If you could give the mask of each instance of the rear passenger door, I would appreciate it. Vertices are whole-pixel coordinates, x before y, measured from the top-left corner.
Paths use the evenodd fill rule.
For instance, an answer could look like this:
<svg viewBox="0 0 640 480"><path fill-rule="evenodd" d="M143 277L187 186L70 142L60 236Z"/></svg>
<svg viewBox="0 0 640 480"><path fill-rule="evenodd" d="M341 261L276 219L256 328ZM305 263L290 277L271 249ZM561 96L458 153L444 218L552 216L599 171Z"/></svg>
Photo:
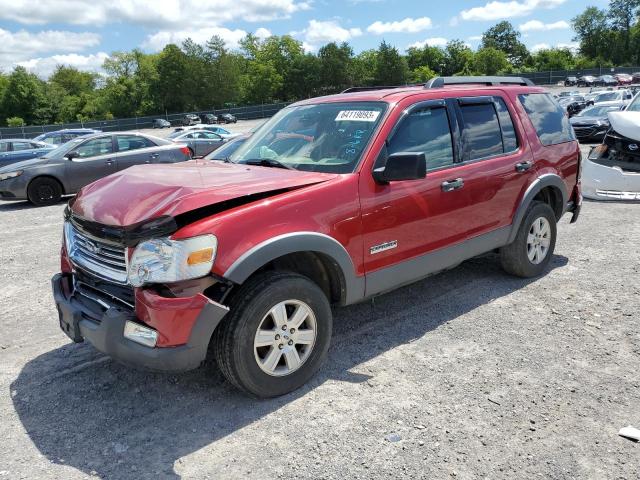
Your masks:
<svg viewBox="0 0 640 480"><path fill-rule="evenodd" d="M123 170L134 165L149 163L156 163L161 153L151 149L157 145L145 137L137 135L125 134L115 135L115 142L117 150L117 170Z"/></svg>
<svg viewBox="0 0 640 480"><path fill-rule="evenodd" d="M516 115L506 98L497 92L495 95L456 98L456 108L461 131L461 152L455 177L464 183L457 193L461 197L457 200L465 205L464 212L464 220L468 228L466 237L473 237L509 225L521 193L529 183L534 174L534 167L530 150L523 147L526 138L521 134L522 128Z"/></svg>

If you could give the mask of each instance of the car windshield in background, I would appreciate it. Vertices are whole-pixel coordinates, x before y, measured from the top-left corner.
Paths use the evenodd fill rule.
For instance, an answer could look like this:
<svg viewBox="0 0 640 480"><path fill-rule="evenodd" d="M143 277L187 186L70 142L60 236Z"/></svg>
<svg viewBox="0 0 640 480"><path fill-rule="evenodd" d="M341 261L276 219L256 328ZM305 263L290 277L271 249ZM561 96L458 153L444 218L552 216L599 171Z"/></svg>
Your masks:
<svg viewBox="0 0 640 480"><path fill-rule="evenodd" d="M619 107L615 106L616 107L608 106L594 106L586 109L577 114L576 116L589 117L604 117L608 112L613 111L619 110Z"/></svg>
<svg viewBox="0 0 640 480"><path fill-rule="evenodd" d="M615 101L620 99L618 92L611 92L607 93L603 93L596 96L595 100L594 100L596 103L606 101Z"/></svg>
<svg viewBox="0 0 640 480"><path fill-rule="evenodd" d="M183 130L179 130L172 132L169 136L168 134L168 138L174 139L181 136L187 134L185 133L188 133Z"/></svg>
<svg viewBox="0 0 640 480"><path fill-rule="evenodd" d="M366 146L380 123L386 108L386 102L351 102L347 103L330 103L289 107L282 110L266 123L230 157L233 162L290 168L299 170L332 173L350 173L354 171Z"/></svg>
<svg viewBox="0 0 640 480"><path fill-rule="evenodd" d="M84 141L84 137L77 137L77 138L69 141L52 150L43 155L41 158L46 158L55 159L63 157L66 153L73 150L73 148L83 141Z"/></svg>
<svg viewBox="0 0 640 480"><path fill-rule="evenodd" d="M627 106L626 111L633 111L640 112L640 94L637 94L632 102Z"/></svg>

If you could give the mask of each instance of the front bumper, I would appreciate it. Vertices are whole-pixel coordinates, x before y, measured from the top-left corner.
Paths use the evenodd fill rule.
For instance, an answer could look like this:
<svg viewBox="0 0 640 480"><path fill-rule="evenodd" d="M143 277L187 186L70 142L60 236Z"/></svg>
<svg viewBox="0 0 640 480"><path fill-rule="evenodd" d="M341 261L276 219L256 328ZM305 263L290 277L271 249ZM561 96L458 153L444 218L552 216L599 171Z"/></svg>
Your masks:
<svg viewBox="0 0 640 480"><path fill-rule="evenodd" d="M72 274L62 273L52 277L52 287L61 329L75 342L89 341L96 349L125 364L160 371L184 371L196 368L205 360L211 336L219 323L228 311L227 307L214 302L199 294L193 297L181 298L166 298L145 290L136 293L136 307L134 311L107 298L87 295L74 287ZM160 345L152 348L134 342L124 337L124 327L127 320L158 330ZM186 342L179 345L168 346L170 339ZM185 324L191 327L187 332L184 328Z"/></svg>
<svg viewBox="0 0 640 480"><path fill-rule="evenodd" d="M24 173L22 175L0 181L0 200L27 200L27 187L30 179L29 176Z"/></svg>
<svg viewBox="0 0 640 480"><path fill-rule="evenodd" d="M615 200L640 201L640 173L626 172L617 167L610 167L598 164L587 159L583 160L582 181L583 195L587 198L599 200Z"/></svg>

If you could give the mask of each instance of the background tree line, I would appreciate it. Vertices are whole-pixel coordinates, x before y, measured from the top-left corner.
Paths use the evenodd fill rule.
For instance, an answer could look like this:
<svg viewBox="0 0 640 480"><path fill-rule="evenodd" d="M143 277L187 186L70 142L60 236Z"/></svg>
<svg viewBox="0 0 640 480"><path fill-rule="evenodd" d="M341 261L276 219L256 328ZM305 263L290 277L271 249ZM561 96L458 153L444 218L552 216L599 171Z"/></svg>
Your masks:
<svg viewBox="0 0 640 480"><path fill-rule="evenodd" d="M160 53L148 54L136 49L129 52L114 52L103 64L104 75L80 71L70 66L59 66L46 81L18 66L9 74L0 73L0 122L11 125L63 123L203 110L235 105L288 101L337 92L354 85L393 85L423 82L437 75L492 75L505 73L640 65L640 0L611 0L608 9L589 7L571 21L579 47L575 52L569 48L552 48L530 52L520 39L520 33L506 20L485 31L478 49L474 51L462 40L451 40L444 47L432 46L410 47L404 56L394 47L383 41L377 49L366 50L356 55L348 43L329 43L320 48L317 54L305 52L302 43L287 35L260 39L250 34L243 39L238 50L229 50L221 38L213 37L203 46L188 39L181 45L168 44Z"/></svg>

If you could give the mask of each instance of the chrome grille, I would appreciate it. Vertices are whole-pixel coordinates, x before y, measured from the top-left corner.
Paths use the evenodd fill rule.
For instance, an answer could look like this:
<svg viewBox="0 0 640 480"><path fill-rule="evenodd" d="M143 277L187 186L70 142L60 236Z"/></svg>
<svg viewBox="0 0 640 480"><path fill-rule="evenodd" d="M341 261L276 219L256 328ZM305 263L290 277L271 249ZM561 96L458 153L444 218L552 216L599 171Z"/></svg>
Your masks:
<svg viewBox="0 0 640 480"><path fill-rule="evenodd" d="M99 277L123 285L127 283L127 269L126 248L120 245L104 241L83 233L70 223L65 223L65 233L66 243L70 260L74 265Z"/></svg>

